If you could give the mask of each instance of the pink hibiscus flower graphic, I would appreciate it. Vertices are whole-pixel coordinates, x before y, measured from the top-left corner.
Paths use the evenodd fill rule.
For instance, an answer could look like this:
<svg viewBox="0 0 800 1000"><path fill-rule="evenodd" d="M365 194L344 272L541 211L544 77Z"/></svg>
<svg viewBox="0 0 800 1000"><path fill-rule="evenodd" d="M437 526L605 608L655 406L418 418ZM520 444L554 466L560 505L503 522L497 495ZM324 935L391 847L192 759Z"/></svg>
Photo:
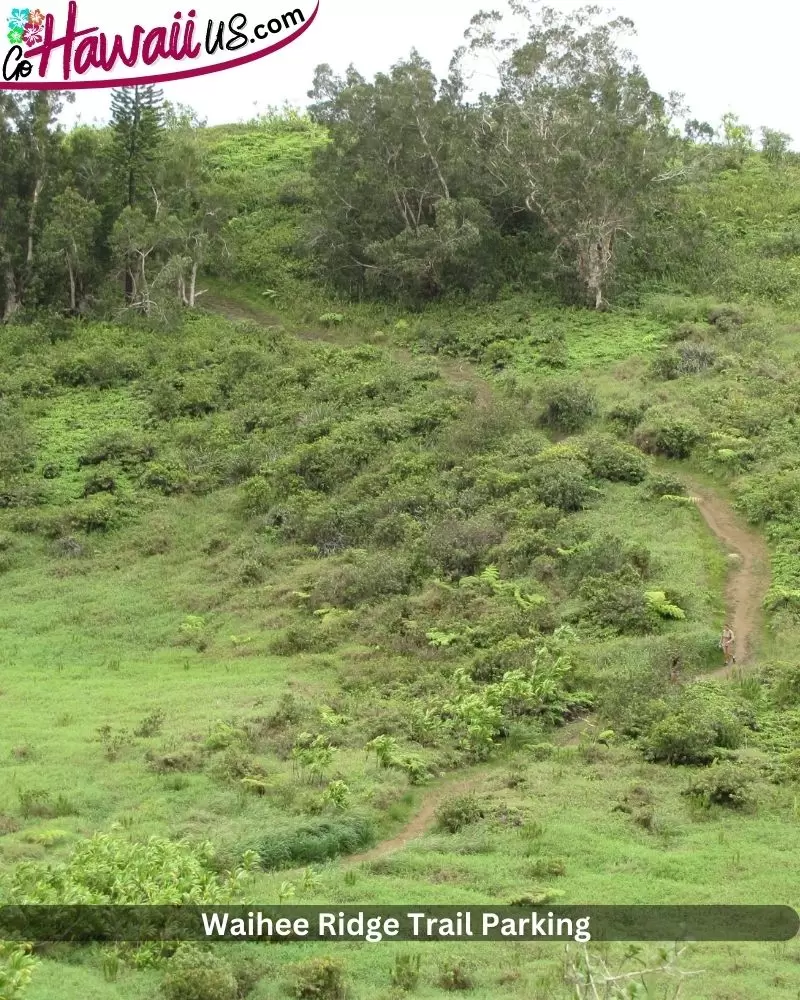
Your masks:
<svg viewBox="0 0 800 1000"><path fill-rule="evenodd" d="M28 24L37 27L41 27L44 23L47 15L39 9L29 10Z"/></svg>
<svg viewBox="0 0 800 1000"><path fill-rule="evenodd" d="M41 27L32 23L28 23L25 28L24 33L24 41L26 46L30 47L41 44L43 40L43 32Z"/></svg>

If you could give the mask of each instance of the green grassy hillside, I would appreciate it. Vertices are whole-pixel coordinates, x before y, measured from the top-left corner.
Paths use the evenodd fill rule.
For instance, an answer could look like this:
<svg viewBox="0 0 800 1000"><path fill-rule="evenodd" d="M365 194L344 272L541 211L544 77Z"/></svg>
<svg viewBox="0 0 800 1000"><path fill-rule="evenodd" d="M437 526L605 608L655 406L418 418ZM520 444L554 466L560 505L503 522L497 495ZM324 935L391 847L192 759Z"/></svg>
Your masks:
<svg viewBox="0 0 800 1000"><path fill-rule="evenodd" d="M7 900L135 901L145 874L124 858L129 844L149 844L153 899L205 898L340 903L508 902L524 895L559 902L798 902L792 873L797 824L798 671L789 653L795 632L794 358L790 317L764 308L720 310L700 299L652 298L640 311L592 316L511 299L478 313L438 308L421 317L360 307L321 319L314 305L283 307L228 289L208 301L215 310L167 333L95 324L45 324L3 328L0 661L7 720L0 738L0 885ZM728 561L681 485L688 473L730 491L745 518L767 521L775 555L768 625L745 677L694 680L717 667ZM460 976L477 997L567 995L561 946L494 946L481 950L423 946L418 996L434 997ZM248 996L278 997L312 979L311 956L333 955L355 997L387 996L410 946L228 948L217 953ZM42 953L27 997L152 997L179 960L88 949ZM791 945L697 945L683 960L686 998L791 997L800 952ZM440 823L403 850L349 865L346 857L395 835L434 793Z"/></svg>
<svg viewBox="0 0 800 1000"><path fill-rule="evenodd" d="M637 240L620 252L613 309L592 311L560 302L537 232L497 230L498 248L532 258L499 268L508 283L417 302L342 298L324 284L308 246L319 222L320 188L311 164L329 136L309 119L294 114L205 130L172 123L164 189L185 230L164 235L151 282L172 303L146 317L97 303L79 320L27 306L0 328L0 902L497 903L800 903L796 842L800 815L800 399L798 165L750 153L705 171L695 160ZM382 945L187 948L37 945L31 955L0 944L0 1000L226 1000L432 998L460 990L477 998L593 996L574 986L582 956L564 945ZM798 939L780 944L697 943L660 972L644 975L645 996L705 1000L797 998ZM198 310L182 310L169 283L180 238L203 260ZM587 958L627 972L664 965L657 948L592 945ZM87 199L104 204L113 237L113 179L98 168L72 178ZM725 673L718 641L724 621L734 621L744 661ZM103 131L79 130L73 142L105 163ZM604 1000L624 995L595 982Z"/></svg>

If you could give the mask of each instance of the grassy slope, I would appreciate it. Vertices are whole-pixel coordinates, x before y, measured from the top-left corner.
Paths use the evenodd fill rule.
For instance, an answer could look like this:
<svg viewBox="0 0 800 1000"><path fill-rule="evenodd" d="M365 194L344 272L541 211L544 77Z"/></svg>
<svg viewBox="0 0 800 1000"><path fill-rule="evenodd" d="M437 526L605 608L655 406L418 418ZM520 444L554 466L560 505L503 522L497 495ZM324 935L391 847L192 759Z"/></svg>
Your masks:
<svg viewBox="0 0 800 1000"><path fill-rule="evenodd" d="M63 854L82 835L117 824L134 839L154 833L208 836L223 844L267 828L276 808L201 773L180 778L149 773L142 765L145 749L184 746L219 719L253 717L274 706L287 687L316 702L336 693L340 654L288 658L265 655L276 612L259 592L230 586L230 552L206 554L207 540L219 536L236 545L236 522L225 490L209 497L151 500L145 521L108 536L91 535L88 559L54 560L38 540L29 540L4 579L2 649L4 699L16 706L13 725L3 731L2 801L13 804L21 788L66 789L78 815L28 821L2 841L4 863ZM774 863L776 852L790 851L797 820L788 791L772 791L756 817L721 816L700 824L680 796L683 774L641 764L629 750L562 750L554 762L533 764L514 754L485 786L487 802L500 801L544 829L508 829L498 820L457 839L431 835L403 854L367 864L352 885L343 884L339 863L324 868L321 887L305 901L492 901L541 884L533 862L538 856L563 858L566 874L556 881L568 901L612 902L788 900L784 875ZM610 487L601 506L578 517L597 529L620 527L652 548L665 580L698 595L692 617L719 614L721 558L693 510L642 507L628 487ZM72 389L41 408L36 424L44 458L59 454L66 469L86 442L73 414L92 426L99 411L135 428L141 419L135 391L96 392ZM710 970L697 996L723 996L733 966L742 996L777 996L776 977L791 978L791 949L704 947L693 961ZM533 983L555 990L554 953L497 947L479 958L479 996L497 996L497 977L519 965L520 979L503 987L523 996ZM101 982L99 968L90 958L85 966L71 966L66 978L46 964L29 996L143 996L151 976L126 976L113 986ZM123 748L115 761L106 760L96 734L100 725L130 730L156 705L168 718L162 734ZM394 948L345 950L349 968L364 997L381 988ZM611 808L633 780L651 786L659 823L654 837ZM359 752L347 751L337 763L356 794L368 801L383 782ZM187 614L210 614L216 623L213 647L204 652L172 645ZM384 790L395 807L386 818L388 830L409 811L410 797L401 782ZM250 898L273 899L284 876L259 876ZM513 791L505 787L504 772L521 765L526 784ZM141 549L160 537L170 539L166 552L145 556ZM428 948L425 960L426 973L433 976L441 949ZM60 480L53 501L73 494L76 483ZM265 981L254 996L273 997L276 987ZM279 963L301 956L287 947ZM291 773L268 754L269 767ZM26 761L12 755L14 747L25 748ZM533 859L520 866L520 851Z"/></svg>

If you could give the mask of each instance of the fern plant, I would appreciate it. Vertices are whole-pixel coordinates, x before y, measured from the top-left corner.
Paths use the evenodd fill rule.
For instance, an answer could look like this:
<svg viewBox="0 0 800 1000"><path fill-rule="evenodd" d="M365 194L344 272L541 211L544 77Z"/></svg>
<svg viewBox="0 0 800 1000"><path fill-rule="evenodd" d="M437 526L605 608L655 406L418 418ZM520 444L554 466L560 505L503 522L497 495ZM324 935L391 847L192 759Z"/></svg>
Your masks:
<svg viewBox="0 0 800 1000"><path fill-rule="evenodd" d="M649 591L645 593L645 597L651 610L663 618L677 620L685 620L686 616L685 611L676 605L669 602L664 592L660 591Z"/></svg>

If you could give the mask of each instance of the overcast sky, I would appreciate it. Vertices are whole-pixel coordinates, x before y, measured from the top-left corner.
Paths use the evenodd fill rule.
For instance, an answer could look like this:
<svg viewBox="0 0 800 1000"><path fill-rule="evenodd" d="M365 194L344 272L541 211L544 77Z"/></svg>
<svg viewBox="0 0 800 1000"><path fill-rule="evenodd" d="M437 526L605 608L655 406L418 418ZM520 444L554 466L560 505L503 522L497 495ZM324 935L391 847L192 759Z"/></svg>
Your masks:
<svg viewBox="0 0 800 1000"><path fill-rule="evenodd" d="M797 92L797 48L800 37L800 6L790 0L668 0L619 0L608 7L635 20L638 34L632 45L654 89L664 93L674 89L684 94L694 116L717 124L723 113L731 109L755 129L765 125L787 131L800 140L800 104ZM269 105L304 105L315 66L325 61L341 72L352 61L364 76L385 69L416 46L440 76L446 72L451 53L460 43L471 15L483 7L503 8L504 0L335 0L321 0L317 20L302 37L282 50L255 63L202 78L164 85L166 98L191 105L212 124L248 119ZM139 0L133 5L82 0L80 21L98 11L96 22L107 32L131 25L131 9L144 26L166 23L172 11L168 0ZM208 17L225 18L239 11L268 18L291 8L282 0L237 0L233 4L212 0L196 0L197 20L204 25ZM69 114L88 122L106 119L108 90L82 92ZM578 0L550 0L552 6L570 10L582 5ZM314 0L298 0L304 11L313 9ZM189 9L176 3L174 9Z"/></svg>

